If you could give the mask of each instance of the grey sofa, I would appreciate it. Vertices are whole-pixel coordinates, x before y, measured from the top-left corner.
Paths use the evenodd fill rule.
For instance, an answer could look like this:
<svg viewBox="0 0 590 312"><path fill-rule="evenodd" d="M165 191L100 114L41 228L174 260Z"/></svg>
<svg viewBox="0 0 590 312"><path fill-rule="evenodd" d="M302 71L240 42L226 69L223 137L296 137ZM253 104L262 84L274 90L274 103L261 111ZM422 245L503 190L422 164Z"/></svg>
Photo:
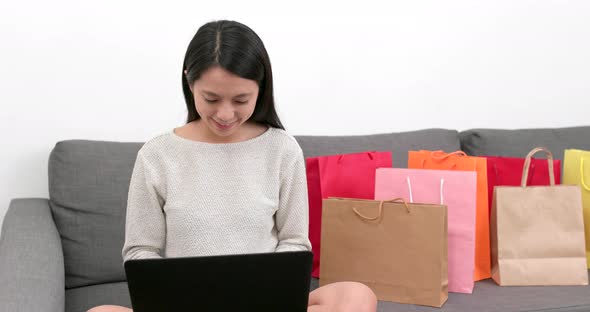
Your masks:
<svg viewBox="0 0 590 312"><path fill-rule="evenodd" d="M0 241L0 311L54 311L80 312L100 304L113 304L131 306L122 263L121 252L124 239L125 210L128 187L136 155L143 143L128 143L76 140L69 140L56 143L49 157L49 198L21 198L12 200L4 220ZM523 157L533 147L541 145L549 148L557 159L562 159L564 148L576 148L590 150L590 127L556 129L490 130L478 129L460 132L454 130L432 129L400 133L353 136L296 136L306 156L311 156L374 150L388 150L393 152L395 167L406 167L408 150L425 149L441 149L448 152L461 149L471 155L491 155ZM382 302L377 307L381 311L590 311L590 287L498 287L489 279L477 283L473 295L451 294L442 309ZM313 279L311 287L316 288L319 282Z"/></svg>

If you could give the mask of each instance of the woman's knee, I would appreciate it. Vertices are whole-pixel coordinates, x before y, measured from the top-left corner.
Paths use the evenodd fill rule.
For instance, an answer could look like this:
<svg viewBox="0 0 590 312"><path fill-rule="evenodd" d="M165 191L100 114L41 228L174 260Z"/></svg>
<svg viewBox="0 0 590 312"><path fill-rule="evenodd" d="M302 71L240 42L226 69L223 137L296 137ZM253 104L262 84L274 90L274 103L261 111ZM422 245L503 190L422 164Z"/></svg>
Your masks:
<svg viewBox="0 0 590 312"><path fill-rule="evenodd" d="M319 288L310 295L310 305L320 305L325 307L329 307L337 311L372 312L376 312L377 300L376 296L372 290L364 284L356 282L336 282L338 283L329 284Z"/></svg>
<svg viewBox="0 0 590 312"><path fill-rule="evenodd" d="M119 306L111 305L102 305L90 309L86 312L132 312L132 310L128 308Z"/></svg>
<svg viewBox="0 0 590 312"><path fill-rule="evenodd" d="M352 300L351 304L354 305L357 311L376 311L377 303L377 298L374 292L367 286L361 283L355 282L347 282L346 289L346 293Z"/></svg>

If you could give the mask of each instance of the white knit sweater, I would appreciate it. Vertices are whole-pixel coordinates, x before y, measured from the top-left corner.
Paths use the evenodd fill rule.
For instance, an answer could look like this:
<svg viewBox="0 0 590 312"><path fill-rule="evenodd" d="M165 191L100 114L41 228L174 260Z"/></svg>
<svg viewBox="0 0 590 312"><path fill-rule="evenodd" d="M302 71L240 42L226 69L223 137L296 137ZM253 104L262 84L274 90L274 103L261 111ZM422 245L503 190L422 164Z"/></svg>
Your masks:
<svg viewBox="0 0 590 312"><path fill-rule="evenodd" d="M257 137L237 143L211 143L199 142L183 138L171 131L153 138L143 145L138 154L131 179L127 203L125 243L122 252L124 260L144 258L197 256L303 250L311 250L308 238L308 205L305 163L302 151L294 138L281 129L271 128Z"/></svg>

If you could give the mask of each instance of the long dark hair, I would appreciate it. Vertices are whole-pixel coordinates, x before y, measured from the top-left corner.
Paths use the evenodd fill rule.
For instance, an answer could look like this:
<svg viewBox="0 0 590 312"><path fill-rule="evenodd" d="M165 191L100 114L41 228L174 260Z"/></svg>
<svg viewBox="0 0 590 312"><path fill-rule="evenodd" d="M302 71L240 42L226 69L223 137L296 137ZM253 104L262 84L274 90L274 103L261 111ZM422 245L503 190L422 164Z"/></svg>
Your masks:
<svg viewBox="0 0 590 312"><path fill-rule="evenodd" d="M259 93L254 111L249 120L268 125L277 128L284 129L276 111L274 101L272 71L269 57L262 41L254 31L247 26L235 21L221 20L208 23L200 27L188 46L183 63L182 76L182 84L184 96L188 112L187 123L201 118L196 110L193 95L189 86L199 79L202 73L212 66L217 65L230 72L243 78L256 81L259 87Z"/></svg>

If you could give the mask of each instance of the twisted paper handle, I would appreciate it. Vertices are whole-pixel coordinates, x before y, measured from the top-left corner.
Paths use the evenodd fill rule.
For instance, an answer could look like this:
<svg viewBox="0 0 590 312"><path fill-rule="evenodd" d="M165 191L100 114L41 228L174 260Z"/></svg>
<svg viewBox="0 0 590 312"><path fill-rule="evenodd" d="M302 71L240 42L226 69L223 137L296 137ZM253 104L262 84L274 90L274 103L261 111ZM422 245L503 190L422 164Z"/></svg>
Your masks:
<svg viewBox="0 0 590 312"><path fill-rule="evenodd" d="M580 171L581 183L583 187L585 190L590 191L590 186L586 184L585 180L584 179L584 158L581 158Z"/></svg>
<svg viewBox="0 0 590 312"><path fill-rule="evenodd" d="M366 221L375 221L380 219L382 215L383 207L384 202L395 202L402 203L404 204L406 208L408 213L410 213L410 209L408 205L404 199L402 198L395 198L397 199L388 200L384 200L380 201L379 206L379 211L377 216L375 217L368 217L359 212L356 207L353 207L353 210L357 216Z"/></svg>
<svg viewBox="0 0 590 312"><path fill-rule="evenodd" d="M526 157L525 162L523 167L523 171L521 181L521 187L526 187L529 170L532 156L538 152L542 151L546 154L548 162L549 171L550 185L554 187L555 183L554 170L553 157L552 153L546 148L542 147L537 147L530 151Z"/></svg>
<svg viewBox="0 0 590 312"><path fill-rule="evenodd" d="M432 159L437 160L444 160L452 156L467 156L467 154L463 151L459 150L451 153L446 153L442 150L439 150L431 152L431 155ZM426 160L427 159L423 158L421 164L422 169L425 168L425 164ZM450 170L454 169L457 165L455 162L448 170Z"/></svg>

